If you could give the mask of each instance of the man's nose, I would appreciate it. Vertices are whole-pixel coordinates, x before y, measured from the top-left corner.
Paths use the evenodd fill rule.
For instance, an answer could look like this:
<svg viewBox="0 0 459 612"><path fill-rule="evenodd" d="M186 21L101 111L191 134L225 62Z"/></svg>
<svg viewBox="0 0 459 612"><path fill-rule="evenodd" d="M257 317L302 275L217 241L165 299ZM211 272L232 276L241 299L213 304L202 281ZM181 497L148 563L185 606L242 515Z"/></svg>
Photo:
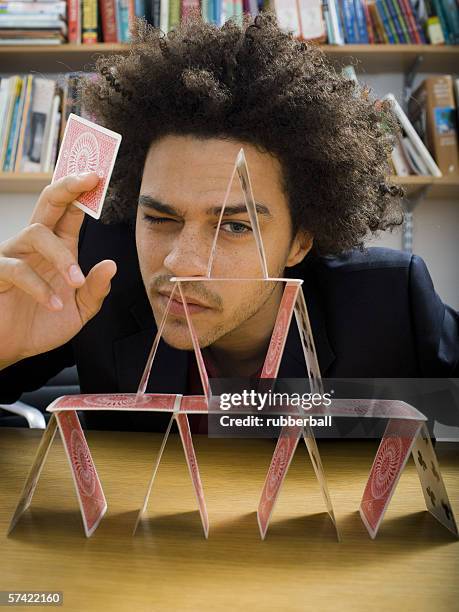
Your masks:
<svg viewBox="0 0 459 612"><path fill-rule="evenodd" d="M172 249L166 257L164 261L164 265L173 276L185 277L186 276L205 276L207 273L207 266L211 248L211 243L200 233L191 229L188 230L184 228L174 241Z"/></svg>

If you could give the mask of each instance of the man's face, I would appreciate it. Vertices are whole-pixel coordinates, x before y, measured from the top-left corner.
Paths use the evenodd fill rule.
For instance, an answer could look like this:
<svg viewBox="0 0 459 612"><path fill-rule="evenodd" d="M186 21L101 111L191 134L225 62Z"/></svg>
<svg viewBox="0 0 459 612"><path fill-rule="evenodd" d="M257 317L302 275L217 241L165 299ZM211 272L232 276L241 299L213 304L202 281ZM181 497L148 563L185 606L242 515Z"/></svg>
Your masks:
<svg viewBox="0 0 459 612"><path fill-rule="evenodd" d="M136 240L141 272L157 325L162 319L173 285L169 279L174 276L181 277L205 276L220 213L238 152L243 147L247 160L270 277L281 277L285 268L301 261L311 246L311 240L303 235L292 240L292 228L286 197L282 189L280 164L274 157L245 143L215 139L199 139L189 136L168 136L152 145L145 162L136 223ZM280 283L213 281L182 282L182 287L201 347L228 343L242 345L247 338L262 335L267 324L272 326L283 289ZM259 258L237 175L231 188L220 227L211 276L225 278L262 278ZM173 347L190 351L192 347L183 306L174 300L163 333L164 340ZM177 289L173 297L180 299Z"/></svg>

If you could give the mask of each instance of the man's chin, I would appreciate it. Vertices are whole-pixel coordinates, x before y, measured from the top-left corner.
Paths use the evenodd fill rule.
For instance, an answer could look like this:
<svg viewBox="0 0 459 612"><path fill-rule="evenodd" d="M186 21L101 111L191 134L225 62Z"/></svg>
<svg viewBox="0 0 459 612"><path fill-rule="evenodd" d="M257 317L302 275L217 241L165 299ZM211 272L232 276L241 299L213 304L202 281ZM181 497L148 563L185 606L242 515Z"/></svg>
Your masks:
<svg viewBox="0 0 459 612"><path fill-rule="evenodd" d="M184 350L188 351L193 350L193 345L188 329L183 333L171 333L166 330L163 331L162 340L171 347L178 350ZM210 344L210 342L208 342L204 339L198 338L199 344L201 348L204 348Z"/></svg>

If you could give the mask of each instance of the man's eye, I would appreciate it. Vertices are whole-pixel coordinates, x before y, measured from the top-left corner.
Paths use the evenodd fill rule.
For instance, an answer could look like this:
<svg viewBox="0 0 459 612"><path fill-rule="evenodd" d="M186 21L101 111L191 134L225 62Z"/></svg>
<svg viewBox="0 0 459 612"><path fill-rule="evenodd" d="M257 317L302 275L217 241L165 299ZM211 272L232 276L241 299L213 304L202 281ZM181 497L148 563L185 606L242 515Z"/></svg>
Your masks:
<svg viewBox="0 0 459 612"><path fill-rule="evenodd" d="M225 222L227 223L222 223L220 227L223 228L226 226L232 228L228 230L223 230L226 232L235 235L243 235L251 232L251 227L243 223L237 222Z"/></svg>
<svg viewBox="0 0 459 612"><path fill-rule="evenodd" d="M173 221L175 221L173 219L161 217L156 217L143 214L143 219L147 222L151 224L162 224L166 222Z"/></svg>

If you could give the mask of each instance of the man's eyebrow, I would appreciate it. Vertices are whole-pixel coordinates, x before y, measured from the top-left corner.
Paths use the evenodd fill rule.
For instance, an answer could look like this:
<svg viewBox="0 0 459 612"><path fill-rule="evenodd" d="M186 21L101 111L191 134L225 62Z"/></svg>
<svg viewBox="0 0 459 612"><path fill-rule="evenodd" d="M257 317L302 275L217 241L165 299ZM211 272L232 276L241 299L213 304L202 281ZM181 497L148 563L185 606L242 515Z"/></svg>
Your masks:
<svg viewBox="0 0 459 612"><path fill-rule="evenodd" d="M139 195L139 205L156 211L161 213L179 217L183 216L183 212L170 205L163 203L148 195ZM246 204L239 204L225 205L225 216L230 216L242 213L243 214L247 212ZM268 207L260 203L255 204L257 213L268 217L272 217ZM209 207L205 212L207 215L217 217L221 214L222 206Z"/></svg>

